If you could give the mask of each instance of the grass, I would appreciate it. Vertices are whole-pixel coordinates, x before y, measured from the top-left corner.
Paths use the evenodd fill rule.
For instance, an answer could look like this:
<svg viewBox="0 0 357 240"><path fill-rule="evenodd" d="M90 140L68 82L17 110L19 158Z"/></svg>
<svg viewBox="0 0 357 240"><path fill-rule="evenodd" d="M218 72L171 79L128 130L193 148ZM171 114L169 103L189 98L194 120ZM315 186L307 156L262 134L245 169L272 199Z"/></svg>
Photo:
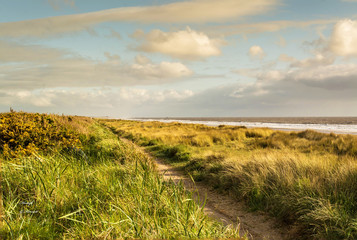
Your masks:
<svg viewBox="0 0 357 240"><path fill-rule="evenodd" d="M30 154L18 154L13 157L0 155L2 163L1 170L4 215L0 227L0 239L131 239L135 238L150 239L201 238L234 238L239 236L239 230L226 227L210 219L203 213L203 209L192 200L192 193L186 191L181 184L176 185L172 182L165 182L161 176L156 173L154 165L147 156L140 152L133 146L122 141L110 131L94 120L82 119L74 117L60 116L48 116L52 118L58 118L59 125L71 128L81 141L80 147L61 147L62 145L54 144L55 149L47 149L35 151Z"/></svg>
<svg viewBox="0 0 357 240"><path fill-rule="evenodd" d="M357 136L318 133L310 130L299 132L284 132L267 129L247 129L243 127L232 127L228 126L210 127L202 125L174 123L146 122L141 122L118 120L101 120L116 133L146 147L157 156L163 157L174 164L180 166L193 176L196 181L203 181L222 192L229 192L239 200L245 200L252 210L264 210L284 222L298 227L301 238L312 239L357 239Z"/></svg>

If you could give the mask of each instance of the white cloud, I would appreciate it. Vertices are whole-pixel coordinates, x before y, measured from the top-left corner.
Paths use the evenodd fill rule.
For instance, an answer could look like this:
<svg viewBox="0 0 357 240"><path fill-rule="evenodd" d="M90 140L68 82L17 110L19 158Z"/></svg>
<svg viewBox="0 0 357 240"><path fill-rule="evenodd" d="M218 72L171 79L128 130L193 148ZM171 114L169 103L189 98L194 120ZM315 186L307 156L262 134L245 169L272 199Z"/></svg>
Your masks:
<svg viewBox="0 0 357 240"><path fill-rule="evenodd" d="M193 72L181 63L175 62L163 62L156 64L146 64L142 65L138 64L121 64L111 61L101 62L97 62L86 59L68 59L44 64L20 64L0 66L0 70L2 74L0 77L0 88L5 89L31 89L42 88L65 87L77 87L84 86L88 87L99 86L122 86L145 85L155 85L155 84L172 82L191 75Z"/></svg>
<svg viewBox="0 0 357 240"><path fill-rule="evenodd" d="M181 100L192 96L195 94L193 92L189 90L179 91L174 90L154 91L149 91L145 89L127 88L121 88L118 94L119 99L120 98L128 101L132 104L141 104L148 101L155 102L162 102L167 101L171 99L177 100Z"/></svg>
<svg viewBox="0 0 357 240"><path fill-rule="evenodd" d="M141 55L137 55L135 58L135 62L138 64L143 65L152 63L151 62L151 60L145 56Z"/></svg>
<svg viewBox="0 0 357 240"><path fill-rule="evenodd" d="M179 91L170 89L164 90L154 90L150 91L145 89L124 87L126 88L89 88L83 89L79 88L59 89L45 89L30 91L4 91L0 90L0 110L7 110L10 105L16 110L20 110L42 112L53 112L55 108L57 113L62 113L80 115L104 116L109 114L112 116L141 116L148 115L153 106L156 108L165 107L171 103L179 103L195 95L191 90L185 90Z"/></svg>
<svg viewBox="0 0 357 240"><path fill-rule="evenodd" d="M269 70L255 73L256 82L248 84L233 84L214 88L206 90L186 100L186 104L176 110L180 112L185 111L186 115L195 116L306 116L353 116L357 114L357 110L355 106L357 103L357 64L342 64L340 65L333 65L321 66L313 68L304 68L281 70ZM255 72L250 70L249 75Z"/></svg>
<svg viewBox="0 0 357 240"><path fill-rule="evenodd" d="M57 34L85 30L93 26L104 22L123 21L127 21L145 23L191 23L220 22L230 20L246 16L262 14L277 6L279 2L278 0L252 0L248 1L244 0L191 0L171 3L158 6L130 7L118 8L88 13L53 17L25 21L5 23L0 23L0 36L7 36L12 37L25 36L40 37Z"/></svg>
<svg viewBox="0 0 357 240"><path fill-rule="evenodd" d="M259 70L255 68L244 68L236 70L232 71L240 75L241 76L247 77L249 78L253 78L255 79Z"/></svg>
<svg viewBox="0 0 357 240"><path fill-rule="evenodd" d="M6 103L5 104L5 105L20 104L28 104L32 105L36 107L48 107L53 106L52 102L53 94L49 92L45 92L41 91L41 94L30 91L23 91L19 90L21 91L9 91L4 93L6 94L8 98Z"/></svg>
<svg viewBox="0 0 357 240"><path fill-rule="evenodd" d="M309 65L305 66L300 66L300 68L290 68L286 70L262 70L261 72L255 71L251 71L251 77L254 77L257 81L253 84L248 85L251 90L252 85L256 89L269 89L271 85L279 88L279 85L288 82L294 82L303 85L315 88L327 89L331 91L336 91L357 89L357 64L340 64L338 65L319 65L313 67ZM239 73L239 70L235 72Z"/></svg>
<svg viewBox="0 0 357 240"><path fill-rule="evenodd" d="M295 59L288 59L296 64L301 64L297 67L290 66L287 70L246 69L242 69L235 71L239 74L247 74L252 78L256 79L255 83L245 84L236 84L224 87L220 91L218 87L216 92L212 90L196 96L212 102L217 101L215 108L223 110L225 106L237 109L235 113L241 115L252 116L256 115L261 116L272 116L276 115L283 116L294 116L298 115L311 116L323 115L327 116L346 115L356 115L357 111L353 107L357 102L357 64L328 64L322 63L326 60L319 59L319 56L315 56L316 63L311 59L299 62ZM202 100L191 105L195 107L199 107ZM229 96L230 98L222 96Z"/></svg>
<svg viewBox="0 0 357 240"><path fill-rule="evenodd" d="M76 56L72 53L66 51L54 50L50 48L42 48L38 46L26 45L24 46L16 44L0 42L0 49L4 49L4 54L0 56L0 62L8 63L0 66L0 89L20 89L27 90L41 88L68 87L87 86L85 87L104 86L122 86L145 85L154 85L160 83L166 83L178 80L189 76L193 74L191 70L180 62L169 62L153 63L149 59L141 57L141 61L136 60L134 64L122 63L118 55L106 53L107 61L97 61Z"/></svg>
<svg viewBox="0 0 357 240"><path fill-rule="evenodd" d="M235 84L218 88L208 90L193 97L185 107L189 107L185 110L195 115L220 116L292 116L355 116L357 112L354 107L357 103L357 97L355 94L356 88L342 91L338 91L322 88L317 88L295 81L282 81L261 87L255 84L243 86ZM205 109L196 113L194 109Z"/></svg>
<svg viewBox="0 0 357 240"><path fill-rule="evenodd" d="M316 51L313 57L308 58L301 60L299 60L286 54L281 54L278 59L278 61L289 63L290 63L289 67L292 68L304 68L304 69L317 67L320 66L325 66L333 64L335 61L335 56L328 52L327 51L323 52Z"/></svg>
<svg viewBox="0 0 357 240"><path fill-rule="evenodd" d="M286 54L282 54L278 57L278 61L286 62L291 63L297 61L295 58L290 56Z"/></svg>
<svg viewBox="0 0 357 240"><path fill-rule="evenodd" d="M108 53L110 52L105 52L104 54L108 60L109 61L112 63L120 64L121 63L121 59L119 55Z"/></svg>
<svg viewBox="0 0 357 240"><path fill-rule="evenodd" d="M345 20L338 21L335 26L329 43L329 47L332 52L340 56L357 56L357 21L354 21L349 19L345 19Z"/></svg>
<svg viewBox="0 0 357 240"><path fill-rule="evenodd" d="M44 63L49 61L56 60L63 58L69 53L64 50L59 50L51 48L44 48L40 46L36 45L22 45L12 42L4 41L0 40L0 63L17 62L40 62Z"/></svg>
<svg viewBox="0 0 357 240"><path fill-rule="evenodd" d="M286 74L285 79L287 79L300 82L306 85L315 87L320 88L328 89L332 91L337 91L350 89L350 90L354 89L356 92L357 88L357 64L341 64L339 65L333 65L321 66L313 68L300 69L295 71L291 71Z"/></svg>
<svg viewBox="0 0 357 240"><path fill-rule="evenodd" d="M264 50L259 46L255 45L256 46L252 46L249 50L249 52L248 52L250 56L254 58L258 58L260 59L264 58L265 54Z"/></svg>
<svg viewBox="0 0 357 240"><path fill-rule="evenodd" d="M143 64L132 64L131 68L139 78L157 79L161 79L162 78L165 82L165 78L177 78L189 76L193 73L187 67L181 63L175 62L162 62L159 64L153 64L149 63Z"/></svg>
<svg viewBox="0 0 357 240"><path fill-rule="evenodd" d="M146 34L139 31L133 34L135 38L142 41L141 45L136 49L148 52L157 52L171 56L176 58L187 59L195 59L206 58L212 56L216 56L221 54L220 48L225 42L221 39L212 39L203 33L194 31L188 27L184 30L173 32L163 32L160 30L154 30Z"/></svg>
<svg viewBox="0 0 357 240"><path fill-rule="evenodd" d="M17 110L20 106L22 110L52 112L56 109L59 113L63 112L68 114L105 116L106 115L121 117L156 116L275 116L318 116L357 115L357 110L355 106L357 102L357 64L341 64L339 65L324 65L312 68L292 68L285 70L265 70L255 72L256 82L249 84L233 84L215 87L196 94L189 90L179 91L170 89L166 90L151 90L140 88L128 87L88 88L84 89L80 88L29 90L8 91L1 88L0 93L0 109L8 110L8 106L12 106Z"/></svg>
<svg viewBox="0 0 357 240"><path fill-rule="evenodd" d="M259 81L258 80L258 85L261 85L262 82L266 83L266 82L270 84L270 83L283 80L284 79L284 75L283 72L276 70L268 70L257 74L257 78Z"/></svg>
<svg viewBox="0 0 357 240"><path fill-rule="evenodd" d="M289 21L285 20L265 22L252 23L244 24L226 25L210 26L205 28L205 32L212 33L216 33L214 34L220 33L226 36L240 34L246 35L250 34L254 34L266 32L277 32L289 28L305 28L310 26L319 25L325 25L334 23L337 21L334 19L320 19L322 20L299 21Z"/></svg>
<svg viewBox="0 0 357 240"><path fill-rule="evenodd" d="M308 68L315 67L323 65L330 65L334 63L335 59L333 56L319 53L316 53L314 57L302 60L295 60L291 62L290 67L304 68Z"/></svg>

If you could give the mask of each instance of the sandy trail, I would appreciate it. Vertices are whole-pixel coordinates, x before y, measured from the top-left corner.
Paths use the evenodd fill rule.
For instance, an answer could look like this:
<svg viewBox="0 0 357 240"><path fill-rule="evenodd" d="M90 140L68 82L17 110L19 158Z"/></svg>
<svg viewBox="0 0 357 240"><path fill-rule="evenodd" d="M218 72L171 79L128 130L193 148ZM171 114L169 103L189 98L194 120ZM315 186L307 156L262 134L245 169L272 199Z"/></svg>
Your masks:
<svg viewBox="0 0 357 240"><path fill-rule="evenodd" d="M189 191L194 192L197 201L199 195L201 206L203 200L206 199L206 203L204 207L204 210L207 215L225 224L235 227L239 226L243 236L246 232L249 239L260 240L280 240L289 239L293 236L289 236L289 231L286 227L280 226L275 220L263 213L251 212L247 211L248 207L244 203L235 201L230 197L216 192L202 183L198 182L194 183L191 178L188 177L182 172L170 165L166 164L161 160L153 157L141 147L134 144L136 148L144 153L155 162L157 169L163 176L165 180L170 180L170 179L176 183L182 181L185 187ZM133 144L132 142L126 139L121 139L129 144Z"/></svg>

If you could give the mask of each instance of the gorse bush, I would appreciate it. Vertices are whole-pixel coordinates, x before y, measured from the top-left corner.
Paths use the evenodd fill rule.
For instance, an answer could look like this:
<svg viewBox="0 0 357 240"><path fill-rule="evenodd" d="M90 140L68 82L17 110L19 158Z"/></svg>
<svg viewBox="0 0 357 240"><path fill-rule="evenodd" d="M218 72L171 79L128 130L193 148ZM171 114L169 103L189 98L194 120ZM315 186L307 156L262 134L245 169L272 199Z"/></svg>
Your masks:
<svg viewBox="0 0 357 240"><path fill-rule="evenodd" d="M45 114L17 112L12 112L8 113L0 113L0 151L4 157L14 157L20 154L25 155L30 155L35 152L42 151L68 148L69 147L77 147L81 145L80 134L73 129L72 129L67 125L60 123L60 119L62 121L71 121L72 117L57 117Z"/></svg>

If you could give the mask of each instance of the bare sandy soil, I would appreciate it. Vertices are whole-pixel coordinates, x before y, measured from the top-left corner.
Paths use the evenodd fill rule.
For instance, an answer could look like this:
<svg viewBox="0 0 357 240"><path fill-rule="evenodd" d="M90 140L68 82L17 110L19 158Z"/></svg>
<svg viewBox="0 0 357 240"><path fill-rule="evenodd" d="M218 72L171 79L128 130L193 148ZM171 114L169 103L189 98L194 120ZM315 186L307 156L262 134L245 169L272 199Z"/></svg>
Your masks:
<svg viewBox="0 0 357 240"><path fill-rule="evenodd" d="M195 199L202 206L206 199L204 210L207 215L225 224L235 228L239 226L242 236L246 233L249 239L260 240L279 240L290 239L294 237L289 234L291 231L285 226L283 226L270 217L263 213L251 212L247 211L248 207L244 203L235 201L230 197L216 192L202 183L194 183L191 178L185 176L182 172L167 164L166 164L161 160L153 157L142 148L138 146L136 146L139 150L144 152L155 162L157 169L167 181L171 180L176 183L182 181L186 189L194 193ZM128 140L123 139L127 143L134 144Z"/></svg>

